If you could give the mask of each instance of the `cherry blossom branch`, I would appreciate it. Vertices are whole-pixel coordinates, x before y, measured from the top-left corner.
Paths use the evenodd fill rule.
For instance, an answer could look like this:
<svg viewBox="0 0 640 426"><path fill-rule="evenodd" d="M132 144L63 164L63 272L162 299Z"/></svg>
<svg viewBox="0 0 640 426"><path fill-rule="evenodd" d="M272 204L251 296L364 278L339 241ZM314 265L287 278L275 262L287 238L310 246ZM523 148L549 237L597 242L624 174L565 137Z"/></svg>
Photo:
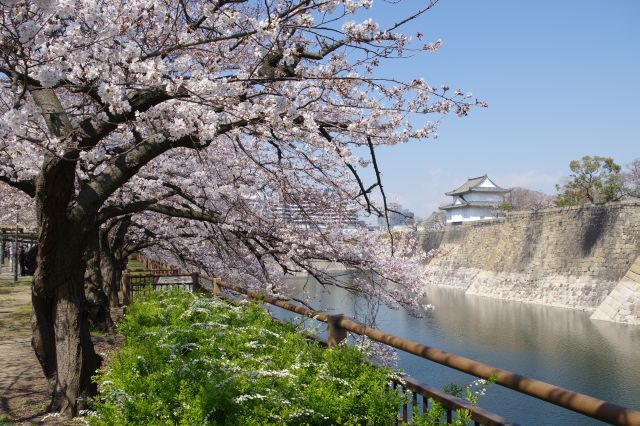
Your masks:
<svg viewBox="0 0 640 426"><path fill-rule="evenodd" d="M0 175L0 181L27 194L30 198L35 196L35 180L13 180L8 177L4 175Z"/></svg>
<svg viewBox="0 0 640 426"><path fill-rule="evenodd" d="M391 230L388 213L389 209L387 203L386 195L383 188L380 169L379 169L371 137L367 136L367 141L369 148L376 177L377 183L382 197L384 209L385 211L384 215L386 223L388 233L390 238L391 246L391 254L394 255L394 236Z"/></svg>

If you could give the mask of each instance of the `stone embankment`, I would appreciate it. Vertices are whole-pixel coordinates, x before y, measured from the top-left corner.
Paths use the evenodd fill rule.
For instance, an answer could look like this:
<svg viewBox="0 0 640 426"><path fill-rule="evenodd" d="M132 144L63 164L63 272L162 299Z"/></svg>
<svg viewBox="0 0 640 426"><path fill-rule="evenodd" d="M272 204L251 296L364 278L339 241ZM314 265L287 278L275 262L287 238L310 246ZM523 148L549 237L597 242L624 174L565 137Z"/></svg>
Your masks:
<svg viewBox="0 0 640 426"><path fill-rule="evenodd" d="M626 274L598 307L590 318L594 319L640 325L640 255Z"/></svg>
<svg viewBox="0 0 640 426"><path fill-rule="evenodd" d="M640 245L640 202L625 202L605 205L547 209L533 212L517 212L491 221L446 227L444 231L425 232L421 236L422 248L428 250L436 249L436 254L427 266L431 285L458 287L464 289L466 293L502 299L543 304L594 312L593 318L633 324L640 324Z"/></svg>

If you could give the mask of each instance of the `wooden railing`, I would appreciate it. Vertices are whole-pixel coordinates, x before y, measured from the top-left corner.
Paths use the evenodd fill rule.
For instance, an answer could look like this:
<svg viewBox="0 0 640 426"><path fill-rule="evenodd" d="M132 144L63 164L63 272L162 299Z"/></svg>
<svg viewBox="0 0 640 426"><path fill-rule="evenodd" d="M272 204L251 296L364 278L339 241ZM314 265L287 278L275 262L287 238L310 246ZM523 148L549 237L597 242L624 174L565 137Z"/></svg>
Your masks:
<svg viewBox="0 0 640 426"><path fill-rule="evenodd" d="M239 286L224 282L217 278L191 274L192 282L191 290L203 290L219 296L224 289L248 297L327 324L328 337L326 342L329 347L335 346L347 337L347 332L351 332L417 356L483 379L494 379L496 384L607 423L619 425L640 425L640 411L618 405L534 379L523 376L467 358L424 345L365 326L340 315L331 315L292 304L283 299L246 289ZM512 425L516 424L495 414L424 384L411 377L404 377L402 382L397 383L397 390L411 392L412 398L402 408L401 421L408 422L414 406L420 411L426 411L429 399L439 402L444 408L449 422L455 414L455 410L464 409L469 410L472 419L476 425ZM124 274L123 279L123 299L129 301L132 294L130 287L132 276ZM149 275L148 285L154 290L164 286L152 281L162 275Z"/></svg>
<svg viewBox="0 0 640 426"><path fill-rule="evenodd" d="M180 289L190 291L196 290L197 282L194 278L194 274L184 274L166 273L166 271L158 271L148 275L130 275L126 274L124 279L127 283L127 300L134 296L155 291L159 288L165 288Z"/></svg>

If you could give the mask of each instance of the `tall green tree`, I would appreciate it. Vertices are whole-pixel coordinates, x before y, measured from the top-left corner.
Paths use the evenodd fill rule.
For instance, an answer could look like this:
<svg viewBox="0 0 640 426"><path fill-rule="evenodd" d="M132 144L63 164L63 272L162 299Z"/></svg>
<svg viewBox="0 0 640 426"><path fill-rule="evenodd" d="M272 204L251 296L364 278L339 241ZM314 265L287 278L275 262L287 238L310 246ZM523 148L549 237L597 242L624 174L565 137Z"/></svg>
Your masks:
<svg viewBox="0 0 640 426"><path fill-rule="evenodd" d="M600 204L620 200L624 194L624 186L620 175L621 167L610 157L592 156L585 156L580 160L572 160L569 165L571 172L568 182L561 186L556 184L557 194L555 204L559 206L567 206L587 204Z"/></svg>

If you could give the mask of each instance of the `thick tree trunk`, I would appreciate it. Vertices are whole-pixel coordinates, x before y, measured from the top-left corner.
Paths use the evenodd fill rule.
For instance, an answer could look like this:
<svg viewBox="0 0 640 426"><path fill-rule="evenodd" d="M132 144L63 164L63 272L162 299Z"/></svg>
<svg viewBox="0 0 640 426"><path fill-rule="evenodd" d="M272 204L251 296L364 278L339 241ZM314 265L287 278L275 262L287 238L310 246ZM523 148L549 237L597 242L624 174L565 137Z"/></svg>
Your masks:
<svg viewBox="0 0 640 426"><path fill-rule="evenodd" d="M83 252L77 246L73 249L61 241L55 245L64 246L65 256L56 256L58 261L42 256L39 258L37 275L42 275L45 268L51 263L56 263L49 268L44 289L34 283L32 300L34 308L32 344L49 382L52 399L49 411L57 411L70 416L75 416L85 405L88 398L95 394L97 390L91 379L99 366L100 360L94 350L90 337L87 304L84 292L84 265L82 259ZM42 248L48 246L40 240Z"/></svg>
<svg viewBox="0 0 640 426"><path fill-rule="evenodd" d="M130 216L125 216L115 220L108 226L103 226L99 232L100 266L103 283L103 289L109 300L110 307L117 307L119 304L118 295L123 267L123 263L121 257L122 250L126 242L126 236L132 221Z"/></svg>
<svg viewBox="0 0 640 426"><path fill-rule="evenodd" d="M55 347L54 323L53 319L55 306L54 297L46 295L39 296L35 291L32 291L32 303L33 307L32 324L32 346L40 363L48 383L49 394L53 396L56 390L57 374ZM49 408L50 411L54 402L51 401Z"/></svg>
<svg viewBox="0 0 640 426"><path fill-rule="evenodd" d="M90 226L76 218L68 217L67 212L74 189L74 163L48 154L44 161L43 169L36 182L36 206L38 221L38 251L37 264L32 287L32 300L34 311L32 327L33 331L32 344L49 383L52 397L50 411L57 411L69 416L74 416L84 407L88 397L95 394L97 389L91 378L99 366L100 360L95 352L90 338L84 291L84 280L85 264L83 258Z"/></svg>
<svg viewBox="0 0 640 426"><path fill-rule="evenodd" d="M112 247L110 235L112 228L107 229L100 229L99 236L99 242L100 260L99 265L103 282L103 289L109 300L109 305L116 308L119 304L118 292L119 284L119 266Z"/></svg>
<svg viewBox="0 0 640 426"><path fill-rule="evenodd" d="M88 400L97 393L97 386L91 379L100 365L100 359L95 352L90 338L90 334L84 291L81 281L60 286L57 290L55 326L58 387L55 394L54 408L63 413L73 416L77 415L80 410L87 407Z"/></svg>
<svg viewBox="0 0 640 426"><path fill-rule="evenodd" d="M121 273L119 268L119 264L112 254L101 252L100 255L100 267L103 283L104 293L107 295L109 306L114 307L119 306L119 299L118 292Z"/></svg>
<svg viewBox="0 0 640 426"><path fill-rule="evenodd" d="M85 292L85 297L88 303L89 317L90 322L93 327L105 332L112 330L113 326L113 322L110 315L109 304L109 300L103 289L103 280L101 268L101 257L98 238L99 231L96 227L89 232L85 254L86 267L84 288Z"/></svg>

